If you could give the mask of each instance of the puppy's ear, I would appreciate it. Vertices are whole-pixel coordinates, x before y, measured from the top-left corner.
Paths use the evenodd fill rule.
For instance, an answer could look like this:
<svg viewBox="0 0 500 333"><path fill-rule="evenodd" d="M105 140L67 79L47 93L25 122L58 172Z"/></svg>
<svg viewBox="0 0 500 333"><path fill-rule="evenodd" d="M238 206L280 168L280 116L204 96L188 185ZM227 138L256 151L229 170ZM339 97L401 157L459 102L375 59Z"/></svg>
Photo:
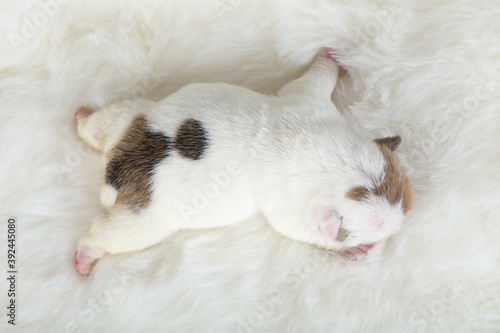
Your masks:
<svg viewBox="0 0 500 333"><path fill-rule="evenodd" d="M400 144L401 142L401 137L399 136L393 136L391 137L381 138L373 140L378 144L380 144L386 146L392 150L390 151L395 151Z"/></svg>

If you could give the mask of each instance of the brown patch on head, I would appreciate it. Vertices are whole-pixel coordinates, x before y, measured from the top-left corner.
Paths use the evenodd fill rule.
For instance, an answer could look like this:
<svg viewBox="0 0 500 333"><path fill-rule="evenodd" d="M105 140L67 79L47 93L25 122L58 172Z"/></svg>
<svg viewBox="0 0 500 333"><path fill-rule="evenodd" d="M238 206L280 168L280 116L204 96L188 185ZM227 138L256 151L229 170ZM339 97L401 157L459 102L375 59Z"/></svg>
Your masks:
<svg viewBox="0 0 500 333"><path fill-rule="evenodd" d="M117 202L130 206L135 211L147 207L151 199L150 178L154 171L157 164L163 159L167 157L172 144L170 138L160 133L153 133L147 127L146 119L142 116L137 116L131 123L122 138L119 144L110 152L111 158L106 167L105 182L117 189L118 193Z"/></svg>
<svg viewBox="0 0 500 333"><path fill-rule="evenodd" d="M370 192L366 187L358 186L359 187L354 187L349 190L346 195L346 197L352 200L359 201L361 201L368 198Z"/></svg>
<svg viewBox="0 0 500 333"><path fill-rule="evenodd" d="M360 186L351 188L346 195L347 198L357 201L362 201L368 198L369 194L371 193L377 196L385 196L390 204L396 204L402 200L402 207L405 214L410 210L412 204L413 196L412 186L410 181L396 157L392 151L393 145L387 144L387 142L378 142L376 139L376 144L381 151L386 163L384 168L385 174L385 178L382 184L372 189L368 189Z"/></svg>
<svg viewBox="0 0 500 333"><path fill-rule="evenodd" d="M190 159L197 160L201 158L207 146L207 142L208 142L205 130L202 126L201 122L193 119L186 119L180 126L177 131L175 142L175 147L182 156Z"/></svg>

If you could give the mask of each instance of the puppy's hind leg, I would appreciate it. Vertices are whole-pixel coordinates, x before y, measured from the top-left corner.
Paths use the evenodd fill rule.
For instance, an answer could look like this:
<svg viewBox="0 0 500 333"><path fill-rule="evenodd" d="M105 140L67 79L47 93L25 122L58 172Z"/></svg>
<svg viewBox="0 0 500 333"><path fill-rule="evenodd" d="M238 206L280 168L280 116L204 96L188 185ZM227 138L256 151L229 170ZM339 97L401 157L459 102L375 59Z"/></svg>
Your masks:
<svg viewBox="0 0 500 333"><path fill-rule="evenodd" d="M97 150L104 151L112 146L120 136L119 133L121 133L128 127L134 116L139 113L138 108L133 108L142 101L135 101L135 105L131 100L111 105L94 112L94 111L84 107L79 108L74 115L77 122L77 128L79 136L89 145Z"/></svg>
<svg viewBox="0 0 500 333"><path fill-rule="evenodd" d="M311 66L302 76L295 80L290 82L281 88L277 96L297 95L301 95L305 94L311 96L330 97L337 83L340 71L345 71L339 67L333 57L334 53L332 49L324 47L320 49L315 60Z"/></svg>
<svg viewBox="0 0 500 333"><path fill-rule="evenodd" d="M131 212L123 208L117 208L113 210L115 214L102 215L94 219L90 227L79 240L75 257L75 265L77 270L83 275L89 275L96 261L106 253L115 254L140 250L155 245L177 231L173 229L166 223L155 223L139 218Z"/></svg>
<svg viewBox="0 0 500 333"><path fill-rule="evenodd" d="M105 136L103 131L99 123L99 115L96 115L94 111L89 109L85 107L80 107L75 113L75 117L77 124L77 128L78 134L82 140L92 147L98 150L102 151L104 147L104 140Z"/></svg>

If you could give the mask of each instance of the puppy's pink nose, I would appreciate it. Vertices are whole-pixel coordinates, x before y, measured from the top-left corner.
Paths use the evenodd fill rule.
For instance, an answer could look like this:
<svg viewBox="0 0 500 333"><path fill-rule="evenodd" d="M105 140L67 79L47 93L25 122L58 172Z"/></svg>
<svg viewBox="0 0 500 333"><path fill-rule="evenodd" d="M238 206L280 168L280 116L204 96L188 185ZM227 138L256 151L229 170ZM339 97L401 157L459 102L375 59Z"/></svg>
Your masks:
<svg viewBox="0 0 500 333"><path fill-rule="evenodd" d="M81 107L76 111L75 116L75 117L78 121L89 116L91 112L87 109L85 107Z"/></svg>

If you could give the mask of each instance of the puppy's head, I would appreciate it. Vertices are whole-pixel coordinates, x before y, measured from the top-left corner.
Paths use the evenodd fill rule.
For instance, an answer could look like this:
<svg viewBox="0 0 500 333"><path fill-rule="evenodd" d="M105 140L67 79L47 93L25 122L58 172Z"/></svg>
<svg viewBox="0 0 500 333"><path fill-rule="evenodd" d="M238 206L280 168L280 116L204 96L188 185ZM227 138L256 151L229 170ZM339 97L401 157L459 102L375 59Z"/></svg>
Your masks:
<svg viewBox="0 0 500 333"><path fill-rule="evenodd" d="M398 136L374 140L360 154L351 154L343 169L336 171L343 175L335 178L341 191L325 191L316 197L314 210L316 219L319 219L319 225L328 238L333 239L338 242L339 248L344 249L361 245L370 245L387 238L398 230L411 206L412 202L412 187L410 181L399 162L393 151L397 148L402 139Z"/></svg>

